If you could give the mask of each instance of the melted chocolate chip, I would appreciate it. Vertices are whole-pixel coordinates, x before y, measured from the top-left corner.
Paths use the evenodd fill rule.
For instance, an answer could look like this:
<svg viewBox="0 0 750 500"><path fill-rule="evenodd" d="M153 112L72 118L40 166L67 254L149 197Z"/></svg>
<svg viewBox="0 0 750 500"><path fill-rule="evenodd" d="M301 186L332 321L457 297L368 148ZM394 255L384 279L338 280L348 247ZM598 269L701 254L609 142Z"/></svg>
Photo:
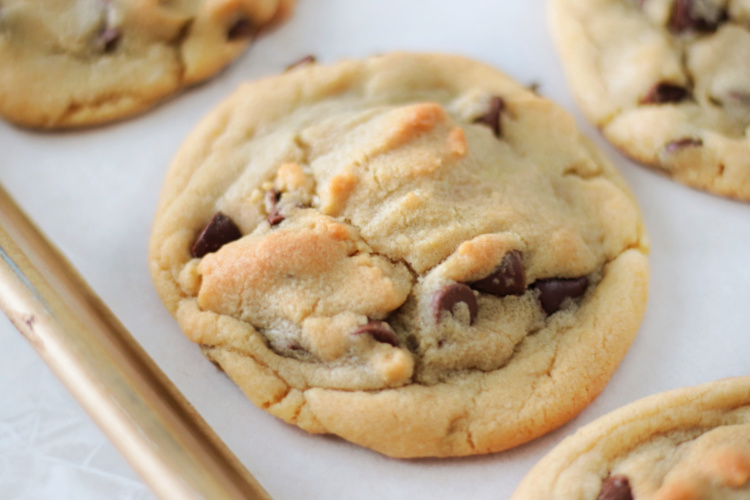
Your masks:
<svg viewBox="0 0 750 500"><path fill-rule="evenodd" d="M234 41L242 39L248 39L253 37L256 31L255 25L247 18L240 18L231 26L227 32L227 41Z"/></svg>
<svg viewBox="0 0 750 500"><path fill-rule="evenodd" d="M716 8L710 17L702 17L695 7L696 3L703 0L676 0L669 23L670 30L677 32L691 31L706 32L713 32L724 22L728 19L726 10Z"/></svg>
<svg viewBox="0 0 750 500"><path fill-rule="evenodd" d="M122 35L121 31L117 28L107 27L100 32L95 42L98 49L105 53L111 53L115 51L119 45Z"/></svg>
<svg viewBox="0 0 750 500"><path fill-rule="evenodd" d="M486 114L476 119L475 123L486 125L491 128L496 137L500 138L502 134L502 130L501 115L505 108L505 102L501 97L495 96L490 101L489 109Z"/></svg>
<svg viewBox="0 0 750 500"><path fill-rule="evenodd" d="M556 278L540 280L536 282L532 285L539 293L538 297L543 310L549 315L553 314L559 310L566 299L574 299L580 297L585 293L589 283L588 278L582 276L581 278L565 279L560 279Z"/></svg>
<svg viewBox="0 0 750 500"><path fill-rule="evenodd" d="M473 324L478 314L478 306L476 297L470 287L461 283L455 283L446 286L435 294L432 301L433 313L436 323L439 323L442 311L447 311L453 314L453 308L457 303L462 302L468 306L470 315L470 324Z"/></svg>
<svg viewBox="0 0 750 500"><path fill-rule="evenodd" d="M304 65L311 64L315 63L317 61L315 56L311 55L308 55L303 58L293 63L286 67L285 71L289 71L293 69Z"/></svg>
<svg viewBox="0 0 750 500"><path fill-rule="evenodd" d="M668 152L673 153L682 150L686 148L695 147L699 147L703 145L703 141L701 139L691 138L683 138L669 143L664 147Z"/></svg>
<svg viewBox="0 0 750 500"><path fill-rule="evenodd" d="M476 290L492 294L501 297L509 295L523 295L526 290L526 282L525 273L522 261L522 257L520 251L511 251L504 256L499 267L490 275L478 281L471 283L470 286Z"/></svg>
<svg viewBox="0 0 750 500"><path fill-rule="evenodd" d="M623 475L617 475L615 476L611 476L603 480L600 492L596 500L634 500L628 478Z"/></svg>
<svg viewBox="0 0 750 500"><path fill-rule="evenodd" d="M381 321L370 321L368 324L360 326L351 334L354 335L370 334L377 342L389 344L397 348L398 344L398 340L394 332L388 323Z"/></svg>
<svg viewBox="0 0 750 500"><path fill-rule="evenodd" d="M681 86L662 82L654 85L647 95L641 100L641 104L652 104L675 103L683 101L689 97L689 93L687 89Z"/></svg>
<svg viewBox="0 0 750 500"><path fill-rule="evenodd" d="M218 250L224 245L235 240L239 239L242 235L236 224L228 217L218 211L202 231L194 243L191 249L191 253L192 257L201 258L207 254Z"/></svg>
<svg viewBox="0 0 750 500"><path fill-rule="evenodd" d="M278 207L278 203L282 194L277 191L272 189L267 192L265 197L266 203L269 208L269 212L267 217L268 223L272 226L276 225L283 221L286 218L280 214Z"/></svg>

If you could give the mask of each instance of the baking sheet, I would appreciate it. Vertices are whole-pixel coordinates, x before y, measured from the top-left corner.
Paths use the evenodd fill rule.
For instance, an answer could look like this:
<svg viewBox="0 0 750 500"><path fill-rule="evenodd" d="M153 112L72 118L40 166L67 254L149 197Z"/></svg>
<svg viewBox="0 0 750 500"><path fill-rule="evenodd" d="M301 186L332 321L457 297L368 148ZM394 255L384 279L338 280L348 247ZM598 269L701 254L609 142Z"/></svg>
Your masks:
<svg viewBox="0 0 750 500"><path fill-rule="evenodd" d="M579 426L631 401L656 392L730 376L749 374L750 276L750 206L686 188L623 158L577 113L547 31L543 0L403 1L300 0L294 18L261 38L242 59L215 79L172 100L145 115L114 125L83 131L53 134L24 131L0 122L0 180L45 233L55 242L149 353L275 499L364 499L507 498L523 476L544 453ZM540 83L540 92L572 112L582 128L618 166L640 202L652 242L650 299L645 319L635 343L602 395L573 421L545 437L511 451L482 457L457 459L393 460L332 437L310 436L254 407L223 374L202 357L197 346L186 340L157 297L148 274L147 247L151 223L163 177L173 155L196 122L243 81L273 74L309 53L325 64L344 58L359 58L393 50L436 51L465 55L497 67L524 83Z"/></svg>

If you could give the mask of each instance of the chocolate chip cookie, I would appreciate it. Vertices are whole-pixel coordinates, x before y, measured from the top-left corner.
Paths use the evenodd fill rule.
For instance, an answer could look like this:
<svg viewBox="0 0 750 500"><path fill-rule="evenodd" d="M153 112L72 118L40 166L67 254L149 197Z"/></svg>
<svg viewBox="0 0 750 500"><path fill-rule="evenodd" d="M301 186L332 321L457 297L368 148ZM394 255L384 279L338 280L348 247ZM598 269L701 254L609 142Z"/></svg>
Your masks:
<svg viewBox="0 0 750 500"><path fill-rule="evenodd" d="M533 468L513 495L510 500L655 500L750 499L750 377L741 377L668 392L643 399L611 413L584 427L565 440Z"/></svg>
<svg viewBox="0 0 750 500"><path fill-rule="evenodd" d="M746 0L551 0L549 4L549 17L572 89L584 112L611 142L632 158L661 170L680 182L724 196L750 201L750 145L746 132L750 123L750 5Z"/></svg>
<svg viewBox="0 0 750 500"><path fill-rule="evenodd" d="M0 3L0 115L21 125L39 128L59 128L91 125L118 119L141 112L182 89L211 77L243 52L259 29L273 20L285 16L292 8L293 0L181 0L172 2L108 0L5 0Z"/></svg>
<svg viewBox="0 0 750 500"><path fill-rule="evenodd" d="M151 270L158 292L183 329L261 408L312 433L330 433L396 457L470 455L510 448L549 431L575 415L600 392L631 343L644 311L647 293L647 240L637 205L618 173L577 130L570 115L489 67L465 58L441 55L393 54L328 66L305 64L276 77L244 85L199 125L175 159L165 183L150 243Z"/></svg>

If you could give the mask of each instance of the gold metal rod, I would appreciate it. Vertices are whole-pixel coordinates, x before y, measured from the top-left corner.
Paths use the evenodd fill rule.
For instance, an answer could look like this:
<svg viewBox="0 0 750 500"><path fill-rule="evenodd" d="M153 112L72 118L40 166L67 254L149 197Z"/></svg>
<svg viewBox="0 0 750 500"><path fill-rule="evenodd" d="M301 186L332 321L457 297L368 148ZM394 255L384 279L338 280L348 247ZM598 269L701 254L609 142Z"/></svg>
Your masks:
<svg viewBox="0 0 750 500"><path fill-rule="evenodd" d="M0 185L0 307L72 394L157 495L163 500L267 500L271 498L211 429L68 262L33 225Z"/></svg>

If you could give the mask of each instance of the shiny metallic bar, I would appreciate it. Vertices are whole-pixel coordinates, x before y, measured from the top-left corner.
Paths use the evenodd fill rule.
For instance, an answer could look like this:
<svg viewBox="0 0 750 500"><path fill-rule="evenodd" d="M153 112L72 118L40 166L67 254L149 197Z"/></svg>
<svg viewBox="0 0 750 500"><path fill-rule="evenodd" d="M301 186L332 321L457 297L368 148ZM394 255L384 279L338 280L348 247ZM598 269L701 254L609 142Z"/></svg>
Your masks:
<svg viewBox="0 0 750 500"><path fill-rule="evenodd" d="M49 243L17 206L4 189L0 186L0 307L72 394L157 495L164 500L231 500L248 499L269 500L270 497L203 420L62 255Z"/></svg>

